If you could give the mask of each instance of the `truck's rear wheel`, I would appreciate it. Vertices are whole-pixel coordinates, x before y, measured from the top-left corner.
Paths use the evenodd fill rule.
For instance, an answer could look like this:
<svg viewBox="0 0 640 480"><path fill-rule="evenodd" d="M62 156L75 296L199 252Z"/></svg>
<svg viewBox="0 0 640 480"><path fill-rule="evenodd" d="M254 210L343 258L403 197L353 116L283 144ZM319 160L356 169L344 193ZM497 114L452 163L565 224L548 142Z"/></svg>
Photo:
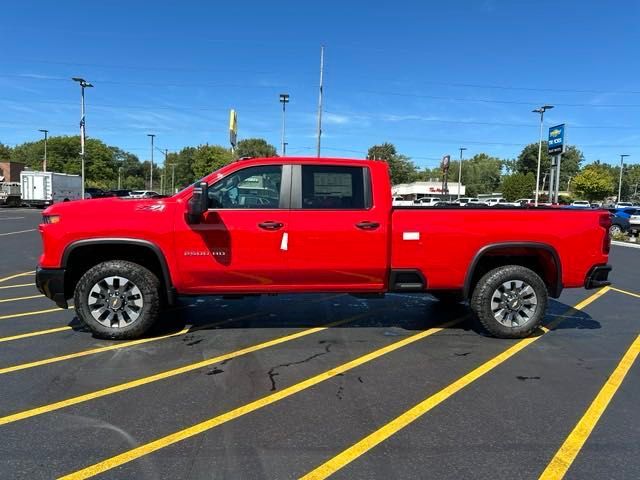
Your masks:
<svg viewBox="0 0 640 480"><path fill-rule="evenodd" d="M546 308L548 296L546 287L543 281L536 273L529 269L518 265L508 265L491 270L480 279L473 292L470 304L481 326L491 335L502 338L522 338L531 334L542 322Z"/></svg>
<svg viewBox="0 0 640 480"><path fill-rule="evenodd" d="M131 339L140 337L157 321L160 308L159 280L151 271L135 263L121 260L113 260L98 264L87 271L81 278L76 286L74 298L75 306L78 316L98 338L115 339Z"/></svg>

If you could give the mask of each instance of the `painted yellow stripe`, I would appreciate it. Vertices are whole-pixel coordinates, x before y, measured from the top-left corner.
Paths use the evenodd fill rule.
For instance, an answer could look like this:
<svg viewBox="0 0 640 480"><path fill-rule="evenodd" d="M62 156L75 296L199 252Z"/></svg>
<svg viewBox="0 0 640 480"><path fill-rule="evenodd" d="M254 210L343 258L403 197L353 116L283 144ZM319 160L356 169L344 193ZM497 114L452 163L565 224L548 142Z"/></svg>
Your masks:
<svg viewBox="0 0 640 480"><path fill-rule="evenodd" d="M43 330L37 331L5 337L0 338L0 343L6 342L43 335L61 332L63 331L72 330L72 327L66 326L65 327L61 327Z"/></svg>
<svg viewBox="0 0 640 480"><path fill-rule="evenodd" d="M352 321L370 315L375 312L368 312L331 323L323 326L306 329L296 333L277 338L232 352L213 357L205 360L130 381L60 401L8 415L0 418L0 426L64 408L145 385L216 364L217 363L261 350L313 334L326 330L331 327Z"/></svg>
<svg viewBox="0 0 640 480"><path fill-rule="evenodd" d="M64 480L88 478L114 468L171 445L209 430L286 398L378 358L432 335L461 321L461 318L445 323L438 327L429 329L410 336L338 366L279 391L217 416L210 419L120 454L86 468L62 477Z"/></svg>
<svg viewBox="0 0 640 480"><path fill-rule="evenodd" d="M611 290L628 295L636 298L640 298L640 294L635 293L625 290L614 287L610 287L611 289Z"/></svg>
<svg viewBox="0 0 640 480"><path fill-rule="evenodd" d="M6 299L0 299L0 303L3 303L15 301L25 300L43 297L45 296L41 294L37 294L37 295L18 297Z"/></svg>
<svg viewBox="0 0 640 480"><path fill-rule="evenodd" d="M0 316L0 320L2 320L22 317L47 313L56 312L62 312L66 310L57 307L55 308L47 309L43 310L26 312L6 315ZM73 306L69 306L68 309L73 309Z"/></svg>
<svg viewBox="0 0 640 480"><path fill-rule="evenodd" d="M526 338L519 341L508 349L489 360L441 390L435 393L367 436L319 466L301 478L303 480L315 480L327 478L412 423L437 406L467 386L509 359L528 346L536 341L564 320L566 316L560 316L550 323L548 327L543 327L540 335ZM605 287L567 311L581 310L608 291L607 287Z"/></svg>
<svg viewBox="0 0 640 480"><path fill-rule="evenodd" d="M4 289L17 288L24 287L35 286L35 283L29 283L25 284L21 284L4 286L0 286L0 290Z"/></svg>
<svg viewBox="0 0 640 480"><path fill-rule="evenodd" d="M16 274L14 274L10 276L2 278L0 278L0 283L16 278L24 276L29 276L27 275L35 274L35 271L27 271L29 272L24 272Z"/></svg>
<svg viewBox="0 0 640 480"><path fill-rule="evenodd" d="M563 478L585 443L620 386L640 353L640 335L638 335L583 416L557 452L540 477L541 480L559 480Z"/></svg>
<svg viewBox="0 0 640 480"><path fill-rule="evenodd" d="M0 375L4 374L64 361L105 352L148 343L170 338L188 333L191 329L188 327L177 332L161 336L147 338L105 346L65 355L45 359L3 368L0 368Z"/></svg>

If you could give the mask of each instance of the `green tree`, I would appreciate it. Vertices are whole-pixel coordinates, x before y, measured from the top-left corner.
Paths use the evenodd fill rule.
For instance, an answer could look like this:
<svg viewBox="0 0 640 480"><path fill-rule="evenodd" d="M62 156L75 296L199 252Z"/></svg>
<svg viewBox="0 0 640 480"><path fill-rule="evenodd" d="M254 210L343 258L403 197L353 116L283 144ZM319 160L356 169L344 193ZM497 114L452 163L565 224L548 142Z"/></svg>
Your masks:
<svg viewBox="0 0 640 480"><path fill-rule="evenodd" d="M192 166L193 172L197 178L201 178L218 169L230 163L233 159L232 155L228 149L221 146L205 144L207 145L201 145L196 148L194 153Z"/></svg>
<svg viewBox="0 0 640 480"><path fill-rule="evenodd" d="M560 185L561 189L566 188L570 178L574 178L580 170L580 165L583 160L583 155L581 151L574 146L568 146L565 153L562 154L561 162ZM515 168L518 173L531 173L535 176L537 172L538 143L528 145L523 149L515 163ZM541 169L541 180L544 174L550 170L551 163L551 159L547 152L548 147L546 141L542 141Z"/></svg>
<svg viewBox="0 0 640 480"><path fill-rule="evenodd" d="M593 164L588 166L579 174L575 178L573 185L576 191L590 201L601 200L610 195L614 192L614 180L607 168L597 164Z"/></svg>
<svg viewBox="0 0 640 480"><path fill-rule="evenodd" d="M389 164L391 180L392 184L407 183L415 180L419 178L419 174L415 165L407 156L397 153L395 146L390 143L386 142L380 145L374 145L368 149L367 159L384 160Z"/></svg>
<svg viewBox="0 0 640 480"><path fill-rule="evenodd" d="M276 148L265 140L260 138L247 138L239 141L235 151L236 158L249 157L257 158L266 157L273 157L277 156Z"/></svg>
<svg viewBox="0 0 640 480"><path fill-rule="evenodd" d="M502 183L502 195L507 201L512 202L521 198L530 198L535 188L535 175L531 172L526 174L520 173L515 173L504 177Z"/></svg>
<svg viewBox="0 0 640 480"><path fill-rule="evenodd" d="M465 187L467 196L476 196L480 194L496 192L500 184L503 161L498 158L490 156L484 153L475 154L472 158L463 161L462 166L462 183ZM459 161L451 161L449 171L449 182L457 182L458 176Z"/></svg>
<svg viewBox="0 0 640 480"><path fill-rule="evenodd" d="M9 161L11 158L11 148L1 143L0 144L0 161Z"/></svg>

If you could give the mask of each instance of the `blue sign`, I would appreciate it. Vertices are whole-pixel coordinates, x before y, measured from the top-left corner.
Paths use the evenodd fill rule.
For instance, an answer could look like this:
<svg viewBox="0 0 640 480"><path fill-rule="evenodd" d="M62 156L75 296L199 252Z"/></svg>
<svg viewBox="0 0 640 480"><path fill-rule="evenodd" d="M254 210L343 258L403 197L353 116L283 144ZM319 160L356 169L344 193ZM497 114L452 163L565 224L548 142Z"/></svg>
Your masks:
<svg viewBox="0 0 640 480"><path fill-rule="evenodd" d="M560 154L564 152L564 146L565 124L561 124L549 128L548 141L548 153L551 155L555 155Z"/></svg>

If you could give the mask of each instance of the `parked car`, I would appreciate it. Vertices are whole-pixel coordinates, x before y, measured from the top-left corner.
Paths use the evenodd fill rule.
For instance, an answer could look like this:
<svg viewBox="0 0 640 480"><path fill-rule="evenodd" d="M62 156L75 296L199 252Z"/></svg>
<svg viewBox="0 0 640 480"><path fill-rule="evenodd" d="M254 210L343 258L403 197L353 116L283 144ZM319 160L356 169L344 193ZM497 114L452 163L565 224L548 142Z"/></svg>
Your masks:
<svg viewBox="0 0 640 480"><path fill-rule="evenodd" d="M613 208L615 209L609 209L610 212L615 215L625 218L629 219L632 215L639 215L640 213L640 208L625 208L619 209Z"/></svg>
<svg viewBox="0 0 640 480"><path fill-rule="evenodd" d="M591 203L585 200L575 200L577 201L573 201L571 204L572 207L583 208L591 208Z"/></svg>
<svg viewBox="0 0 640 480"><path fill-rule="evenodd" d="M603 208L603 203L601 202L591 202L590 206L592 207L590 208Z"/></svg>
<svg viewBox="0 0 640 480"><path fill-rule="evenodd" d="M514 203L510 202L503 198L490 198L492 199L488 199L484 202L489 206L515 206L515 201Z"/></svg>
<svg viewBox="0 0 640 480"><path fill-rule="evenodd" d="M333 292L379 294L398 291L431 294L445 302L453 291L459 300L468 300L477 321L492 335L504 338L522 338L537 330L545 317L548 297L559 298L564 288L597 288L608 285L610 216L607 212L550 210L392 208L389 171L386 161L277 157L232 162L170 198L121 201L114 199L60 203L45 210L39 230L44 244L35 278L38 289L65 309L73 296L76 316L93 334L100 338L123 339L140 337L159 320L162 305L175 305L179 295L240 295ZM256 196L271 198L276 187L277 208L256 204L241 206L229 204L227 198L238 198L238 185L251 183Z"/></svg>
<svg viewBox="0 0 640 480"><path fill-rule="evenodd" d="M610 236L613 236L619 234L628 232L631 226L630 223L630 219L626 218L616 215L611 215L611 225L609 228L609 232Z"/></svg>
<svg viewBox="0 0 640 480"><path fill-rule="evenodd" d="M131 190L127 189L122 189L118 190L112 190L107 193L112 194L109 196L120 197L127 197L131 196Z"/></svg>
<svg viewBox="0 0 640 480"><path fill-rule="evenodd" d="M154 191L146 190L135 190L130 192L130 197L137 198L154 198L160 196L158 195L161 195Z"/></svg>
<svg viewBox="0 0 640 480"><path fill-rule="evenodd" d="M424 197L414 201L414 204L419 206L430 207L434 206L439 202L442 200L436 197Z"/></svg>
<svg viewBox="0 0 640 480"><path fill-rule="evenodd" d="M85 188L85 198L89 199L102 198L114 196L109 192L107 192L99 188L87 187L89 188Z"/></svg>
<svg viewBox="0 0 640 480"><path fill-rule="evenodd" d="M455 200L450 203L454 205L465 206L486 206L486 203L477 198L467 197L462 197L460 198Z"/></svg>
<svg viewBox="0 0 640 480"><path fill-rule="evenodd" d="M414 204L415 203L411 200L405 200L403 197L399 196L396 196L392 197L392 206L413 206Z"/></svg>
<svg viewBox="0 0 640 480"><path fill-rule="evenodd" d="M632 207L634 206L632 202L618 202L615 206L615 208L627 208Z"/></svg>

